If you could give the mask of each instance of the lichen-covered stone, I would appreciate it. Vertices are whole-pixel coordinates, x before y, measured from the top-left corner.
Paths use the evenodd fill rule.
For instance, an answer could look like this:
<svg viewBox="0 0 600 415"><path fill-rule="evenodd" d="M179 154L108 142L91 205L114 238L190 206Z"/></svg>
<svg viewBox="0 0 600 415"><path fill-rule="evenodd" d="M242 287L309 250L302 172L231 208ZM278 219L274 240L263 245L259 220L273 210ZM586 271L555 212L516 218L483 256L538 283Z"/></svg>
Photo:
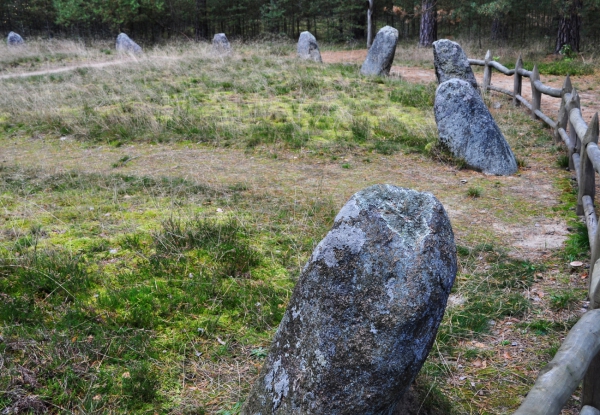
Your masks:
<svg viewBox="0 0 600 415"><path fill-rule="evenodd" d="M127 35L124 33L120 33L116 40L116 51L123 53L133 53L135 54L142 53L142 48Z"/></svg>
<svg viewBox="0 0 600 415"><path fill-rule="evenodd" d="M297 53L299 58L305 60L311 60L317 62L322 63L322 60L319 48L315 37L308 31L303 31L300 35L297 47Z"/></svg>
<svg viewBox="0 0 600 415"><path fill-rule="evenodd" d="M8 34L7 39L7 45L10 46L22 46L24 45L24 41L22 37L18 34L12 31Z"/></svg>
<svg viewBox="0 0 600 415"><path fill-rule="evenodd" d="M366 58L361 68L360 73L364 75L387 76L389 73L394 59L398 37L398 31L394 28L389 26L385 26L378 32L369 50Z"/></svg>
<svg viewBox="0 0 600 415"><path fill-rule="evenodd" d="M458 79L451 79L439 85L436 92L434 112L439 134L439 142L456 157L464 160L469 167L487 174L500 175L509 175L517 172L517 164L513 152L490 113L479 93L469 82Z"/></svg>
<svg viewBox="0 0 600 415"><path fill-rule="evenodd" d="M434 65L437 79L440 84L448 80L456 78L469 82L475 88L477 88L477 82L470 66L466 55L459 44L455 42L446 39L442 39L433 43Z"/></svg>
<svg viewBox="0 0 600 415"><path fill-rule="evenodd" d="M321 415L390 414L419 371L435 338L457 270L455 246L451 225L443 207L433 195L388 185L375 185L356 193L337 215L332 229L318 245L304 268L274 339L262 370L242 410L242 415L302 414Z"/></svg>
<svg viewBox="0 0 600 415"><path fill-rule="evenodd" d="M219 33L214 35L212 42L213 49L216 53L221 54L227 54L231 52L231 46L229 41L224 33Z"/></svg>

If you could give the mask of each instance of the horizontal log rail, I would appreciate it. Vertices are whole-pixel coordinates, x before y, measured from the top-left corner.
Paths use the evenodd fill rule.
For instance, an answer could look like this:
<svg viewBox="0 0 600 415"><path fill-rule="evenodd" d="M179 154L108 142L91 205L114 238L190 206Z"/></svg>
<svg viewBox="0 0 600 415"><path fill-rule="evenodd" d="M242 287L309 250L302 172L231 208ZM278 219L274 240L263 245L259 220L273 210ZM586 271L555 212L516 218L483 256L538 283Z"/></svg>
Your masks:
<svg viewBox="0 0 600 415"><path fill-rule="evenodd" d="M534 386L523 403L513 415L544 415L559 414L567 401L581 382L593 358L600 350L600 308L586 312L570 331L552 360L540 373Z"/></svg>
<svg viewBox="0 0 600 415"><path fill-rule="evenodd" d="M495 91L511 96L515 106L523 105L530 111L532 118L541 120L554 130L555 141L565 143L568 154L570 170L574 171L578 185L577 214L582 216L587 228L591 251L588 294L590 301L590 309L570 331L553 360L541 371L535 384L514 415L558 415L575 389L583 380L582 405L580 415L600 415L600 227L594 205L596 182L596 173L600 174L600 149L598 145L599 127L597 112L588 126L581 114L580 98L567 75L561 89L546 85L541 81L537 65L530 71L524 69L521 57L516 60L515 69L509 69L491 59L489 50L483 60L469 59L469 65L484 66L482 92ZM543 95L561 99L560 109L556 121L541 111L541 100ZM513 92L490 84L493 70L514 78ZM522 78L529 78L532 92L531 102L522 96Z"/></svg>
<svg viewBox="0 0 600 415"><path fill-rule="evenodd" d="M517 93L516 97L518 100L530 110L532 110L532 106L531 105L525 98L518 94Z"/></svg>

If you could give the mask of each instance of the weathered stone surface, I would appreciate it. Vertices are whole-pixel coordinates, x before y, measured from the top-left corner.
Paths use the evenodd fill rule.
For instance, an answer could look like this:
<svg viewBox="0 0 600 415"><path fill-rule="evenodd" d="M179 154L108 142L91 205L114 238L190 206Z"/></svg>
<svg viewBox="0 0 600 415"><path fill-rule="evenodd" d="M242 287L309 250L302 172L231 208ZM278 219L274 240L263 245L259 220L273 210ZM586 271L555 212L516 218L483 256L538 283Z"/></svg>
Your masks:
<svg viewBox="0 0 600 415"><path fill-rule="evenodd" d="M231 46L225 34L223 33L219 33L214 35L212 42L213 48L214 51L220 54L226 54L231 52Z"/></svg>
<svg viewBox="0 0 600 415"><path fill-rule="evenodd" d="M491 115L479 93L469 82L458 79L451 79L439 85L436 92L434 111L438 129L440 143L445 147L456 157L464 160L469 167L487 174L502 175L509 175L517 172L517 164L512 150Z"/></svg>
<svg viewBox="0 0 600 415"><path fill-rule="evenodd" d="M321 54L315 37L308 31L303 31L300 35L297 47L297 51L298 57L304 60L310 60L321 63L322 61Z"/></svg>
<svg viewBox="0 0 600 415"><path fill-rule="evenodd" d="M398 39L398 31L394 28L389 26L385 26L378 32L363 64L360 72L364 75L372 75L385 76L389 74L395 55L396 46Z"/></svg>
<svg viewBox="0 0 600 415"><path fill-rule="evenodd" d="M434 63L437 80L440 84L448 80L456 78L469 82L475 88L477 88L477 82L470 66L466 55L458 43L445 39L433 42Z"/></svg>
<svg viewBox="0 0 600 415"><path fill-rule="evenodd" d="M301 275L274 339L262 370L242 410L243 415L274 414L349 415L390 414L420 369L435 338L457 270L455 246L451 225L442 205L433 195L388 185L375 185L356 193L337 215L332 229L316 248Z"/></svg>
<svg viewBox="0 0 600 415"><path fill-rule="evenodd" d="M24 45L24 41L22 37L18 34L14 32L11 31L8 35L7 40L7 45L10 46L20 46Z"/></svg>
<svg viewBox="0 0 600 415"><path fill-rule="evenodd" d="M142 53L142 48L135 42L131 39L124 33L120 33L117 38L116 43L116 49L118 52L133 53Z"/></svg>

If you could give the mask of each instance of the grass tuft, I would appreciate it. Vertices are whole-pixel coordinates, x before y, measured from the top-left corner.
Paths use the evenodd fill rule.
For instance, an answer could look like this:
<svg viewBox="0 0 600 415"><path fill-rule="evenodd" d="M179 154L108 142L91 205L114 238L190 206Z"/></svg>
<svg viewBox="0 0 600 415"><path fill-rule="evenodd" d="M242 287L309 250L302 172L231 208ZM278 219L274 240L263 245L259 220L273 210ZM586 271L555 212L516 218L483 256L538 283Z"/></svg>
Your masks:
<svg viewBox="0 0 600 415"><path fill-rule="evenodd" d="M477 198L481 197L482 193L482 189L478 187L469 187L467 191L467 196L471 197L472 198Z"/></svg>

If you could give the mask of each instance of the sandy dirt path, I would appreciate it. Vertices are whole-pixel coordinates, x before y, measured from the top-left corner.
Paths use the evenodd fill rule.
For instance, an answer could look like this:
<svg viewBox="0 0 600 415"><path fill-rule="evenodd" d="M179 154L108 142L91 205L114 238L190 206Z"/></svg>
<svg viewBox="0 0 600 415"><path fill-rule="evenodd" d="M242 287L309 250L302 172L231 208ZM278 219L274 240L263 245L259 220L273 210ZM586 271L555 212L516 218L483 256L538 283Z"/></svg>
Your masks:
<svg viewBox="0 0 600 415"><path fill-rule="evenodd" d="M0 79L21 78L46 75L67 72L83 68L103 68L109 66L118 65L128 63L133 63L138 61L134 59L126 59L124 60L118 60L105 62L89 63L42 70L29 72L15 73L0 75Z"/></svg>
<svg viewBox="0 0 600 415"><path fill-rule="evenodd" d="M0 75L0 79L22 78L68 72L79 69L90 68L100 69L106 67L118 65L140 63L149 59L147 57L140 59L133 56L128 58L102 62L92 62L75 65L60 67L28 72L11 73L2 75ZM178 58L170 57L166 57L152 57L153 60L172 60Z"/></svg>

